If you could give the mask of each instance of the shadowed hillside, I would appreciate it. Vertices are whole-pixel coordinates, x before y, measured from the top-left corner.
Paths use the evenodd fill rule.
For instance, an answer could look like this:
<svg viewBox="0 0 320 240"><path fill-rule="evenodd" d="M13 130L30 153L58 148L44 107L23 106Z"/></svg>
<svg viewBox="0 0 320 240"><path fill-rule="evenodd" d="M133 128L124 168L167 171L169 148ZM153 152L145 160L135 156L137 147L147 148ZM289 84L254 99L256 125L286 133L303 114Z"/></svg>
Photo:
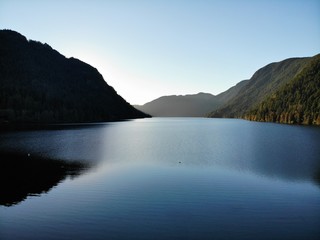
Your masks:
<svg viewBox="0 0 320 240"><path fill-rule="evenodd" d="M75 58L66 58L47 44L43 44L36 41L28 40L19 33L9 30L0 30L0 122L19 123L46 123L69 122L94 122L147 117L147 115L135 109L120 96L116 92L116 91L105 82L101 74L93 67Z"/></svg>

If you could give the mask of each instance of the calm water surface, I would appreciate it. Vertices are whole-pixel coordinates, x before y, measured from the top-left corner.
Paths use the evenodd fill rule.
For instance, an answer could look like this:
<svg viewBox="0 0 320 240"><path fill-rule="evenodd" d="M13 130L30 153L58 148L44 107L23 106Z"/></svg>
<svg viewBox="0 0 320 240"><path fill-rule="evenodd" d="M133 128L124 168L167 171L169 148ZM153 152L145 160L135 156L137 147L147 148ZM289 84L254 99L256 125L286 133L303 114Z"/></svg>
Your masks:
<svg viewBox="0 0 320 240"><path fill-rule="evenodd" d="M2 165L4 176L0 185L1 196L0 215L0 239L319 239L320 233L320 128L262 123L225 119L171 118L155 118L102 124L70 126L61 126L51 129L32 131L9 131L1 133L0 152L8 153L0 162L14 162ZM10 153L20 154L20 160L15 163L15 159ZM18 185L13 183L11 178L17 178ZM8 172L19 173L18 176L6 174ZM82 163L72 167L68 164Z"/></svg>

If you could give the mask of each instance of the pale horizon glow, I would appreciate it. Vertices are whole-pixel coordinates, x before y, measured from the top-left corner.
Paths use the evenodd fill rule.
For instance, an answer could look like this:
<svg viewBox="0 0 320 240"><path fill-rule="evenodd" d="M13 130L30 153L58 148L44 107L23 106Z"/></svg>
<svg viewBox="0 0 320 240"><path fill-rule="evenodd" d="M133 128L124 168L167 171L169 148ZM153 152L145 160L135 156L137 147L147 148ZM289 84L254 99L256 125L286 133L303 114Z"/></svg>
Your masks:
<svg viewBox="0 0 320 240"><path fill-rule="evenodd" d="M247 0L208 1L204 0L192 1L172 0L154 1L132 0L105 1L101 0L83 1L61 0L49 1L31 0L27 1L11 0L0 0L0 29L11 29L20 33L30 39L46 43L67 57L75 57L97 68L107 83L111 86L127 101L132 104L143 104L164 95L183 95L204 92L216 95L235 85L242 80L250 78L256 70L270 63L293 57L309 57L320 53L320 1L316 0L263 0L259 1Z"/></svg>

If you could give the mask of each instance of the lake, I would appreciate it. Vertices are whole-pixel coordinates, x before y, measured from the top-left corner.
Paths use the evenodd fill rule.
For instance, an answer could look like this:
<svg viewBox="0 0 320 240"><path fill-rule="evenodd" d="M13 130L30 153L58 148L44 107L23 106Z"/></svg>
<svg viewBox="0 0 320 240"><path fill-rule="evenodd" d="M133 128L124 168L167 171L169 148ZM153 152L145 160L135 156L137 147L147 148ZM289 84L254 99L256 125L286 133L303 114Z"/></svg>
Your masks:
<svg viewBox="0 0 320 240"><path fill-rule="evenodd" d="M320 233L320 127L294 126L229 119L183 118L153 118L118 122L95 124L49 126L40 130L1 131L0 149L1 157L0 235L1 239L212 239L319 239Z"/></svg>

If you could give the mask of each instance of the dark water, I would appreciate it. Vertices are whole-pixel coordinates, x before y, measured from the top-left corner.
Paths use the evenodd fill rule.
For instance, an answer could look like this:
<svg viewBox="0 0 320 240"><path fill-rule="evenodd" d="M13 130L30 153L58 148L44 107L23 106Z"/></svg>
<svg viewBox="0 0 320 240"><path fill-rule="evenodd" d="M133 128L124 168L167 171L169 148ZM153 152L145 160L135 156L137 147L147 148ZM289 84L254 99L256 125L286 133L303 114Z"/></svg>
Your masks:
<svg viewBox="0 0 320 240"><path fill-rule="evenodd" d="M0 239L319 239L320 233L320 128L261 123L238 120L217 119L156 118L143 120L78 126L61 126L50 129L31 131L1 132L0 149L1 178L0 189Z"/></svg>

